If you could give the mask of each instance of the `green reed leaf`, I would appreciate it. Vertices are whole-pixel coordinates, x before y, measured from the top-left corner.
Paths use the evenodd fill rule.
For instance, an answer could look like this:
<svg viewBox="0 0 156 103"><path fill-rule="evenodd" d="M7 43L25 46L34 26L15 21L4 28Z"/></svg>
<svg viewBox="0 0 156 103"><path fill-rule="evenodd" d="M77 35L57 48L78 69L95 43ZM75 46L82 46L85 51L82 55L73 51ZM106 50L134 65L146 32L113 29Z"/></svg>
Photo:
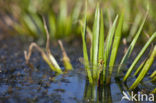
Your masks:
<svg viewBox="0 0 156 103"><path fill-rule="evenodd" d="M140 72L144 65L146 60L144 60L137 69L133 76L138 76L136 75Z"/></svg>
<svg viewBox="0 0 156 103"><path fill-rule="evenodd" d="M100 22L100 29L99 42L99 54L98 59L103 61L104 59L104 26L103 17L103 13L101 9Z"/></svg>
<svg viewBox="0 0 156 103"><path fill-rule="evenodd" d="M135 89L138 85L143 79L150 68L152 64L153 63L156 56L156 46L155 46L153 51L150 57L146 62L141 72L135 81L130 88L130 90Z"/></svg>
<svg viewBox="0 0 156 103"><path fill-rule="evenodd" d="M120 72L120 70L122 65L126 63L128 58L129 58L131 54L138 39L140 35L142 30L147 17L148 12L147 12L145 17L143 21L142 22L142 23L139 28L139 29L136 34L128 49L124 56L123 57L119 65L118 70L118 76Z"/></svg>
<svg viewBox="0 0 156 103"><path fill-rule="evenodd" d="M111 77L113 69L113 68L116 58L119 46L122 34L122 30L124 17L124 13L122 13L120 18L119 21L116 31L113 44L112 50L110 58L109 67L109 75L108 82L110 82Z"/></svg>
<svg viewBox="0 0 156 103"><path fill-rule="evenodd" d="M104 61L104 65L106 68L108 59L109 56L112 43L115 30L117 21L118 19L118 15L117 15L114 21L112 26L109 31L109 33L106 40L106 48L105 46L106 50L105 48Z"/></svg>
<svg viewBox="0 0 156 103"><path fill-rule="evenodd" d="M89 81L91 83L93 83L92 76L91 72L89 68L89 62L87 49L86 40L86 23L87 19L86 21L87 17L86 13L87 11L87 2L86 4L85 11L83 21L83 27L81 32L83 47L83 51L84 63L86 71L88 75Z"/></svg>
<svg viewBox="0 0 156 103"><path fill-rule="evenodd" d="M92 37L93 35L92 40L92 57L93 71L93 78L96 78L96 67L94 66L97 66L98 55L98 51L99 37L100 22L100 14L99 5L97 5L95 16L93 28L93 33Z"/></svg>
<svg viewBox="0 0 156 103"><path fill-rule="evenodd" d="M130 67L127 72L123 79L123 81L126 81L129 76L137 63L140 59L141 57L144 53L153 40L156 38L156 31L150 38L142 49L138 55L135 59Z"/></svg>

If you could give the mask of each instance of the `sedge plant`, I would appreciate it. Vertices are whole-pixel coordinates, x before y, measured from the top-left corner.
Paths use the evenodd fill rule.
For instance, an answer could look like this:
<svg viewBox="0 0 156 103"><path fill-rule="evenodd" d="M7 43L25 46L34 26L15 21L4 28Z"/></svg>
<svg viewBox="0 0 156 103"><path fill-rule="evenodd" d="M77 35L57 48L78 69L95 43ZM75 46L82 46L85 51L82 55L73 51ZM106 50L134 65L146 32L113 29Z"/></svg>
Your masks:
<svg viewBox="0 0 156 103"><path fill-rule="evenodd" d="M116 57L117 51L118 51L118 47L120 42L122 30L123 18L123 13L120 17L119 21L118 22L118 26L117 24L118 16L115 19L113 25L110 29L106 40L106 46L104 49L105 44L104 40L105 40L103 19L103 14L102 9L100 13L100 10L98 5L97 5L93 27L92 40L90 50L90 61L88 58L86 42L85 36L86 30L86 20L85 20L83 24L84 24L83 29L82 35L83 47L83 52L84 56L85 64L91 64L92 66L92 68L88 68L87 71L88 72L89 70L89 78L92 78L93 81L97 81L100 77L102 71L102 75L105 79L105 72L103 68L108 67L107 62L109 59L109 55L111 50L111 46L113 43L113 47L117 47L112 50L113 54L111 57L112 61L111 59L109 66L110 65L113 67ZM109 77L111 77L112 71L113 68L109 68ZM116 29L116 24L117 26L117 28ZM86 16L84 17L86 18ZM114 40L113 38L114 36ZM108 80L109 82L109 79Z"/></svg>
<svg viewBox="0 0 156 103"><path fill-rule="evenodd" d="M109 30L107 37L106 36L104 32L104 25L103 14L102 10L99 9L99 5L97 5L96 9L94 22L93 26L93 30L91 34L91 42L90 53L90 57L88 56L86 39L87 29L87 22L86 13L84 16L83 26L82 33L83 53L84 57L84 62L88 77L90 83L94 83L95 82L100 81L100 84L104 85L105 84L110 84L111 82L112 73L114 68L115 62L117 55L119 46L122 36L122 29L124 18L124 12L120 15L118 20L118 14L116 17L113 23L113 24ZM150 53L150 57L145 59L139 66L135 73L134 72L134 76L138 76L135 81L129 89L135 89L138 85L143 79L149 70L155 59L155 55L156 47L154 47ZM140 35L146 20L148 14L148 10L143 20L130 45L127 51L124 55L118 67L116 74L120 76L122 65L126 64L127 61L130 56L131 55L135 45ZM142 56L147 49L156 37L156 33L153 33L152 35L146 43L145 45L132 63L132 65L127 70L127 72L124 77L123 79L124 83L130 75L134 69L135 66ZM151 76L155 81L155 79L153 75L155 75L155 71Z"/></svg>

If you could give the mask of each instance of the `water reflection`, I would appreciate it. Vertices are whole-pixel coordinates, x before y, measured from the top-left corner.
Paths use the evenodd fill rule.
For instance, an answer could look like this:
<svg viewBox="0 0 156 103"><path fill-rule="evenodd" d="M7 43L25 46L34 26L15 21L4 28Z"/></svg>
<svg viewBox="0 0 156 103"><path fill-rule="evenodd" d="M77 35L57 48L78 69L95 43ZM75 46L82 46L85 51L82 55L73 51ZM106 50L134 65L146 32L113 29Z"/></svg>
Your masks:
<svg viewBox="0 0 156 103"><path fill-rule="evenodd" d="M111 90L111 89L110 85L100 86L95 85L97 84L91 84L87 81L86 80L84 95L84 102L87 103L112 103Z"/></svg>

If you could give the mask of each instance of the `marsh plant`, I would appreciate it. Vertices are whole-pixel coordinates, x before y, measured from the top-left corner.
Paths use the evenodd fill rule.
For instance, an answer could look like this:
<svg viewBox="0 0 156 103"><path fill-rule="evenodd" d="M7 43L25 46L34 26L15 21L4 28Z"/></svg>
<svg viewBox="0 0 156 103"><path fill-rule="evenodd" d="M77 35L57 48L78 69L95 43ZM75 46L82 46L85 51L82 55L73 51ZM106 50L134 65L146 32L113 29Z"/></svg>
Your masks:
<svg viewBox="0 0 156 103"><path fill-rule="evenodd" d="M146 19L148 15L148 9L137 32L136 33L123 57L118 65L118 69L114 70L115 63L117 56L120 43L122 37L124 18L124 10L120 15L120 16L117 15L112 25L109 30L107 35L105 34L104 29L104 23L105 21L103 17L103 13L102 8L100 11L99 5L97 5L95 15L95 17L92 30L90 36L91 34L90 47L90 57L88 54L87 48L86 35L88 34L87 27L87 18L86 14L87 10L87 6L86 6L83 20L82 33L83 51L83 55L85 63L84 64L88 77L89 83L94 84L99 83L99 85L106 85L111 83L111 79L113 71L117 71L115 73L117 77L122 73L123 68L127 71L123 78L123 82L127 82L126 81L130 76L131 78L132 71L135 69L136 65L145 52L148 47L152 44L152 41L156 39L156 33L153 33L149 39L144 46L137 55L128 69L123 67L123 65L125 65L129 59L135 46L138 39L141 34L141 32L145 23ZM152 46L151 47L151 51L149 52L149 56L144 60L136 70L136 71L133 76L137 77L136 78L136 79L129 89L132 90L136 88L143 79L148 72L154 61L156 57L156 45ZM151 73L151 78L155 80L155 71L152 75ZM155 91L154 89L153 92Z"/></svg>
<svg viewBox="0 0 156 103"><path fill-rule="evenodd" d="M29 61L32 53L32 49L35 47L41 54L41 55L44 60L49 66L53 71L59 74L62 74L63 72L61 68L55 58L52 54L50 48L50 37L46 24L45 20L43 17L45 32L46 30L46 38L47 36L46 46L45 50L41 48L35 43L34 42L30 44L28 52L26 51L24 51L25 59L26 59L26 63L28 64L30 63ZM61 48L63 57L63 61L65 68L66 71L72 70L72 65L71 65L69 57L68 57L66 52L61 41L59 40L58 42Z"/></svg>

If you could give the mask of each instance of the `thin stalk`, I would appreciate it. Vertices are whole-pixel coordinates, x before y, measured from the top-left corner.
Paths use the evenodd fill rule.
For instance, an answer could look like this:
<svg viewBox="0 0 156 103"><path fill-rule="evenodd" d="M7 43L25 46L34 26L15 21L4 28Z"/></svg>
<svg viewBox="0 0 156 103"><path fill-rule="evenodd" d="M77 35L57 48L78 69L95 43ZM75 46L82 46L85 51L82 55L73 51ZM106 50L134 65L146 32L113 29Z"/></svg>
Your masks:
<svg viewBox="0 0 156 103"><path fill-rule="evenodd" d="M111 79L112 71L113 71L113 67L115 63L116 58L119 46L121 37L122 35L122 30L124 17L124 13L122 13L120 18L119 21L116 31L113 44L112 50L110 58L109 67L109 72L108 81L106 82L110 83Z"/></svg>
<svg viewBox="0 0 156 103"><path fill-rule="evenodd" d="M62 70L56 66L53 62L53 61L50 60L48 55L35 43L31 43L29 47L28 54L27 51L24 51L25 59L26 59L26 63L29 64L29 62L32 52L32 50L34 47L41 53L42 57L44 60L49 66L52 70L60 74L62 74Z"/></svg>
<svg viewBox="0 0 156 103"><path fill-rule="evenodd" d="M50 50L50 43L49 45L50 41L50 36L49 32L47 28L46 22L44 18L43 16L43 18L44 28L46 32L47 41L46 42L46 51L49 58L53 65L57 68L58 68L59 72L61 69L57 62L55 58L52 54Z"/></svg>
<svg viewBox="0 0 156 103"><path fill-rule="evenodd" d="M123 79L123 81L126 81L129 76L137 63L140 59L141 57L144 53L153 40L156 38L156 31L150 38L142 49L138 55L135 59L130 67L127 72Z"/></svg>
<svg viewBox="0 0 156 103"><path fill-rule="evenodd" d="M67 71L72 70L72 66L69 58L65 50L61 41L60 39L58 42L61 48L63 57L64 66Z"/></svg>
<svg viewBox="0 0 156 103"><path fill-rule="evenodd" d="M118 67L118 75L119 75L122 65L126 63L128 58L129 58L131 54L138 39L140 35L146 20L148 13L149 12L147 12L144 19L141 24L138 31L137 32L134 38L129 47L127 51L123 57Z"/></svg>
<svg viewBox="0 0 156 103"><path fill-rule="evenodd" d="M153 63L156 56L156 46L155 46L153 51L150 57L146 62L143 68L143 69L135 81L130 88L130 90L131 90L135 89L138 85L143 79L150 68L152 64Z"/></svg>

